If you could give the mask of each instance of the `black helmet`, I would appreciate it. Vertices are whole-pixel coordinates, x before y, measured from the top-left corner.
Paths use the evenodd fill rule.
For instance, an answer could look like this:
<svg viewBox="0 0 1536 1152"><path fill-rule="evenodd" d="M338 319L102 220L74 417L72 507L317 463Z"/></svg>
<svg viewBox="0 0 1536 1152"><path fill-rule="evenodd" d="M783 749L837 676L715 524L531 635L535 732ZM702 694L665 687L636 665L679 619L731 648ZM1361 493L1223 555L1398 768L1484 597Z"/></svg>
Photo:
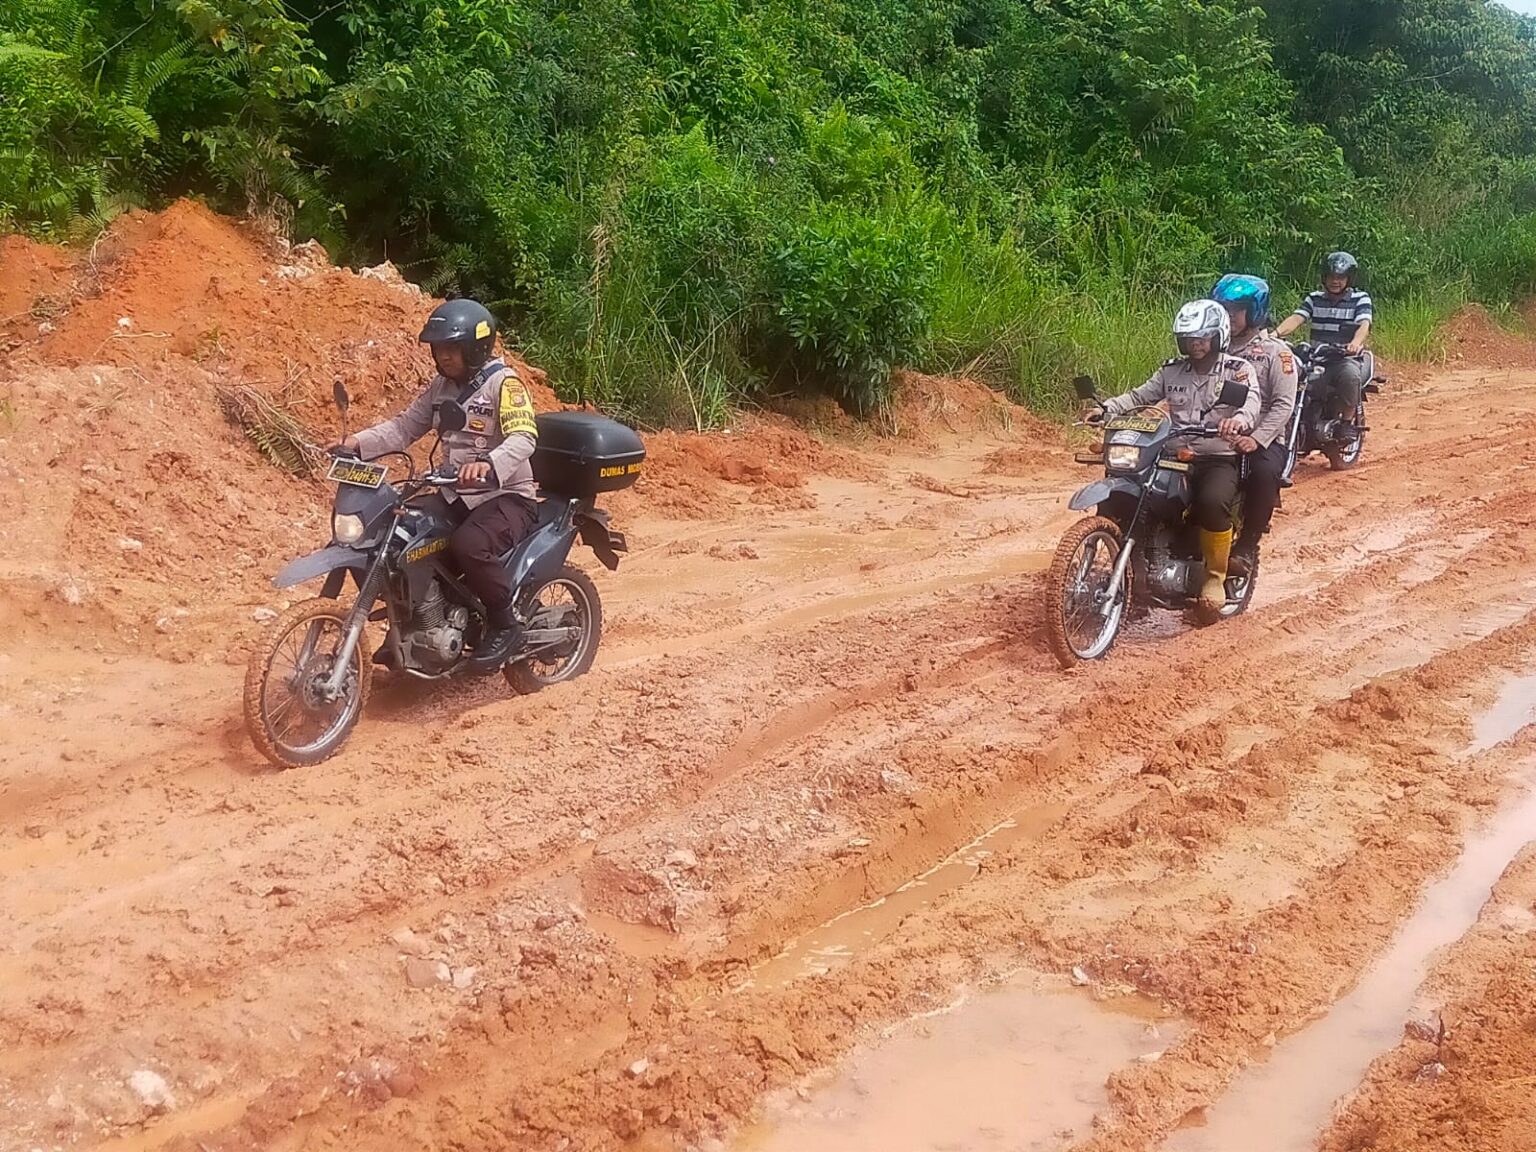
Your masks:
<svg viewBox="0 0 1536 1152"><path fill-rule="evenodd" d="M1337 251L1328 255L1323 262L1323 276L1345 276L1347 286L1353 287L1359 266L1357 261L1350 253L1343 251Z"/></svg>
<svg viewBox="0 0 1536 1152"><path fill-rule="evenodd" d="M419 336L419 342L433 345L442 343L457 344L462 348L467 366L473 370L479 369L491 357L496 331L496 322L492 315L483 305L471 299L463 298L447 301L434 310L427 320Z"/></svg>

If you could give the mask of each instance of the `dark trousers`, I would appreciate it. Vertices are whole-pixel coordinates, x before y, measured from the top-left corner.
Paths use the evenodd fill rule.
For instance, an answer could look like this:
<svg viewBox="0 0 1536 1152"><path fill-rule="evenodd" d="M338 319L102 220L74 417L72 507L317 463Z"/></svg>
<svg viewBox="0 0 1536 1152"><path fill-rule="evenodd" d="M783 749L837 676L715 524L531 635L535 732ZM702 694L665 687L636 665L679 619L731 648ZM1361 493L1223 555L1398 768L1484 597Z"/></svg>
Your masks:
<svg viewBox="0 0 1536 1152"><path fill-rule="evenodd" d="M1192 466L1191 479L1193 502L1191 517L1196 526L1206 531L1220 532L1232 529L1232 511L1238 495L1238 469L1235 457L1205 457L1196 459Z"/></svg>
<svg viewBox="0 0 1536 1152"><path fill-rule="evenodd" d="M1345 357L1330 363L1324 370L1318 384L1322 391L1323 411L1327 417L1352 419L1356 411L1365 379L1365 363L1360 357Z"/></svg>
<svg viewBox="0 0 1536 1152"><path fill-rule="evenodd" d="M1249 548L1256 547L1269 526L1280 499L1281 480L1287 457L1287 450L1283 439L1278 437L1275 442L1248 455L1248 476L1244 482L1243 505L1243 527L1238 543L1240 547Z"/></svg>
<svg viewBox="0 0 1536 1152"><path fill-rule="evenodd" d="M501 562L501 556L530 535L537 524L537 504L523 497L509 494L500 496L466 512L464 505L456 500L447 502L449 512L459 523L449 540L449 551L469 587L485 604L489 612L504 613L510 606L514 590L508 573Z"/></svg>

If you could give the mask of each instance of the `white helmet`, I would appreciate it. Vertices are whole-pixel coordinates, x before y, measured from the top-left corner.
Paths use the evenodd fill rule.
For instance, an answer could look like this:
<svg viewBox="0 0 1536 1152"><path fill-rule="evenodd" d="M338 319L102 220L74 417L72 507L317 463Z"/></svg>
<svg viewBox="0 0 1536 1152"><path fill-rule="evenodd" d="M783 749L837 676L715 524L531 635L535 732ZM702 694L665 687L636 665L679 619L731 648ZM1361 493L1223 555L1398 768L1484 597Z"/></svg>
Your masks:
<svg viewBox="0 0 1536 1152"><path fill-rule="evenodd" d="M1174 320L1173 331L1181 354L1187 355L1186 341L1191 338L1210 338L1214 341L1213 352L1224 353L1230 347L1231 331L1230 317L1225 308L1214 300L1202 299L1184 304L1179 310Z"/></svg>

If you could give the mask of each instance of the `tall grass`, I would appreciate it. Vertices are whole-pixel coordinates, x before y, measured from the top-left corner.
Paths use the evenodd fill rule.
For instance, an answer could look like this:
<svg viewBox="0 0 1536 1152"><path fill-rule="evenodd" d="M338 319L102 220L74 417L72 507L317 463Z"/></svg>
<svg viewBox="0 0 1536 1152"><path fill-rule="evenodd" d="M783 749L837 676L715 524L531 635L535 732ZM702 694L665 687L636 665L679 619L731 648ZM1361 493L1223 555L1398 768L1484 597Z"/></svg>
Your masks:
<svg viewBox="0 0 1536 1152"><path fill-rule="evenodd" d="M1444 363L1447 354L1443 329L1445 321L1466 302L1465 290L1459 286L1449 286L1434 293L1417 293L1402 299L1376 301L1377 322L1373 327L1371 341L1374 350L1388 359L1429 364Z"/></svg>

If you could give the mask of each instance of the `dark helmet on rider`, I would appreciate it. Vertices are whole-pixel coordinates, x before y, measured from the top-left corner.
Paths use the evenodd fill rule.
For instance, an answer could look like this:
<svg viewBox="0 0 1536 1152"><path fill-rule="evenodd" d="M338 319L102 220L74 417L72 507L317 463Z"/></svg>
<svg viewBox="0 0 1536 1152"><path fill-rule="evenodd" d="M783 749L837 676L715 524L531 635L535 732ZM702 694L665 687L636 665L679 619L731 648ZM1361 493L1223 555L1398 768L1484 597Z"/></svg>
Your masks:
<svg viewBox="0 0 1536 1152"><path fill-rule="evenodd" d="M462 349L466 365L472 370L478 370L491 357L496 331L494 316L483 305L471 299L462 298L447 301L434 310L428 318L419 336L419 342L431 345L446 344L458 345Z"/></svg>
<svg viewBox="0 0 1536 1152"><path fill-rule="evenodd" d="M1212 290L1211 297L1219 303L1242 306L1247 313L1247 325L1251 328L1261 328L1269 322L1271 291L1266 281L1260 277L1241 274L1227 274L1220 279Z"/></svg>
<svg viewBox="0 0 1536 1152"><path fill-rule="evenodd" d="M1324 259L1322 273L1324 279L1333 276L1342 276L1346 279L1346 287L1353 287L1359 268L1358 262L1350 253L1343 251L1338 251L1330 254Z"/></svg>
<svg viewBox="0 0 1536 1152"><path fill-rule="evenodd" d="M1230 318L1225 308L1214 300L1205 299L1186 303L1179 310L1174 320L1173 331L1181 355L1189 355L1189 340L1194 339L1211 339L1213 353L1225 353L1230 345Z"/></svg>

